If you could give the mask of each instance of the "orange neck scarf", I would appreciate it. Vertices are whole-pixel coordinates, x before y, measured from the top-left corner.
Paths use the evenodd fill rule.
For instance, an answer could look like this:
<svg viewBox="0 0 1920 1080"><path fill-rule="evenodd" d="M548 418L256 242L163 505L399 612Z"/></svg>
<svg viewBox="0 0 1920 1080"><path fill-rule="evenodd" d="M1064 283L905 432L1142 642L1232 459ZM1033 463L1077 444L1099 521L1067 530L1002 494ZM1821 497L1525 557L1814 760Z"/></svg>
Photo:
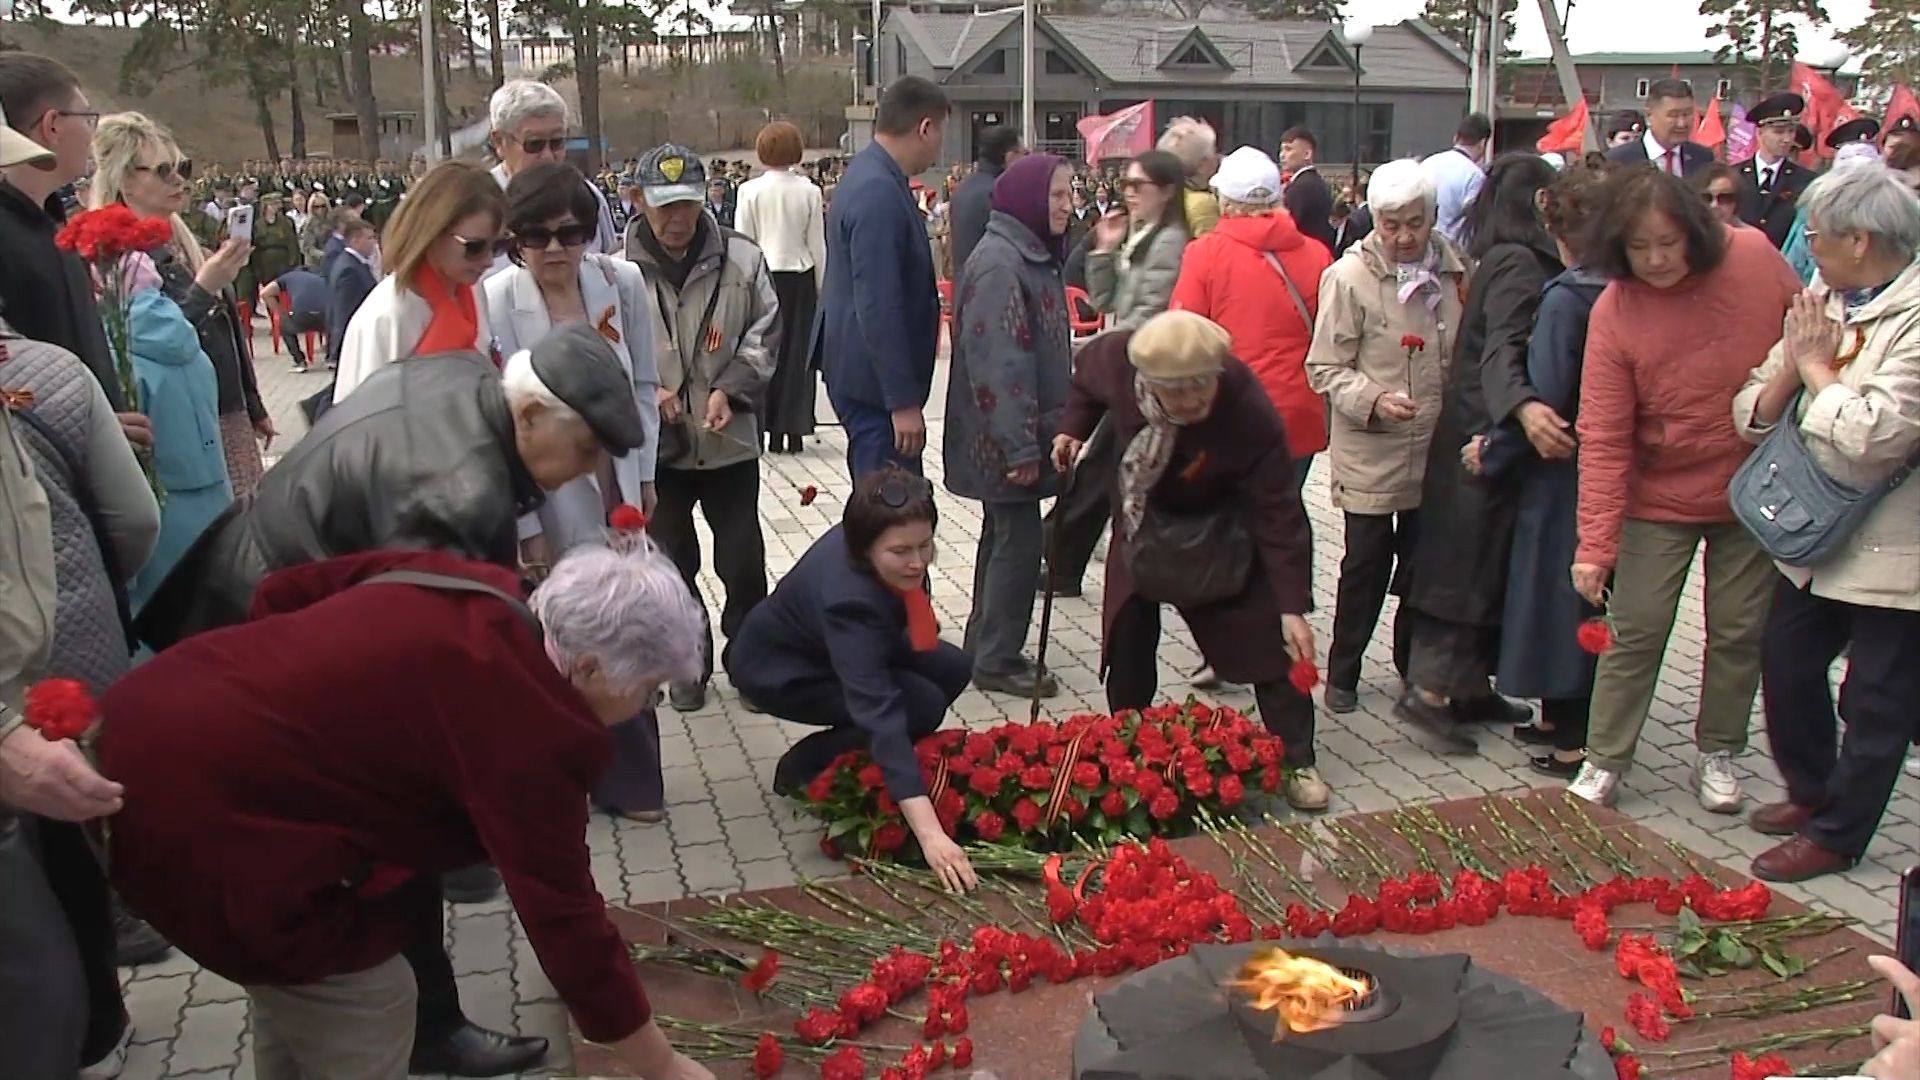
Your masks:
<svg viewBox="0 0 1920 1080"><path fill-rule="evenodd" d="M903 601L907 617L907 628L910 642L915 652L932 652L939 644L939 624L928 593L924 587L906 590L885 586Z"/></svg>
<svg viewBox="0 0 1920 1080"><path fill-rule="evenodd" d="M431 355L436 353L474 350L479 333L477 310L473 287L466 285L453 285L447 281L427 262L423 261L415 271L413 289L429 303L432 314L426 331L414 350L415 355Z"/></svg>

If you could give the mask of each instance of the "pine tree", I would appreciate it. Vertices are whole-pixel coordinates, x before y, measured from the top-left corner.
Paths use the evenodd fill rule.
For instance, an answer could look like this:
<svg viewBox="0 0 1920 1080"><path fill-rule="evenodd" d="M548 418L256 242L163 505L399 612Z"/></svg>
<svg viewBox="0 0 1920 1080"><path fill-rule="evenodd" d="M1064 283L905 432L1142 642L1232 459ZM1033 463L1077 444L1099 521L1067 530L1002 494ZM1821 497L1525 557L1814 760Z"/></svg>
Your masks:
<svg viewBox="0 0 1920 1080"><path fill-rule="evenodd" d="M1819 0L1700 0L1699 13L1716 21L1709 28L1709 35L1726 39L1716 52L1718 62L1750 71L1763 92L1786 84L1799 47L1797 18L1814 27L1830 21Z"/></svg>
<svg viewBox="0 0 1920 1080"><path fill-rule="evenodd" d="M1343 8L1345 0L1248 0L1246 8L1259 19L1321 22L1338 25L1344 20Z"/></svg>
<svg viewBox="0 0 1920 1080"><path fill-rule="evenodd" d="M1482 0L1427 0L1421 17L1427 22L1471 55L1476 51L1477 28L1490 9ZM1514 51L1510 44L1516 31L1515 18L1516 5L1513 0L1503 3L1499 29L1502 43L1502 55L1509 55Z"/></svg>
<svg viewBox="0 0 1920 1080"><path fill-rule="evenodd" d="M1920 0L1873 0L1869 14L1860 25L1839 36L1861 58L1864 76L1869 83L1884 86L1900 82L1920 89Z"/></svg>

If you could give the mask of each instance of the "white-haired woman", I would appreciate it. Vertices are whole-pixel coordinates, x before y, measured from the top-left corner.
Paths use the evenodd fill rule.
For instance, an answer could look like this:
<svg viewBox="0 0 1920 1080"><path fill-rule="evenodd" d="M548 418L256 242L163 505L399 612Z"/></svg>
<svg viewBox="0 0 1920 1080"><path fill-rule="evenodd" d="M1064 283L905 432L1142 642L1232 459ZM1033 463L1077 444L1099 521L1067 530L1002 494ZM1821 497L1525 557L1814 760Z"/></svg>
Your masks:
<svg viewBox="0 0 1920 1080"><path fill-rule="evenodd" d="M1329 453L1333 502L1344 514L1345 534L1324 696L1328 710L1343 714L1357 708L1361 661L1389 591L1399 595L1415 538L1429 447L1439 414L1448 362L1461 321L1467 266L1452 242L1436 228L1436 195L1433 183L1416 161L1407 158L1380 166L1366 188L1374 229L1331 267L1320 284L1318 319L1305 367L1310 384L1331 403ZM1405 677L1412 620L1396 617L1392 650L1396 672Z"/></svg>
<svg viewBox="0 0 1920 1080"><path fill-rule="evenodd" d="M1863 857L1899 775L1902 757L1917 734L1912 704L1920 695L1920 538L1920 487L1907 483L1889 490L1835 556L1808 568L1782 564L1761 646L1764 710L1773 756L1787 786L1787 800L1757 809L1750 820L1757 830L1789 839L1754 859L1753 874L1766 880L1795 881L1848 868ZM1815 285L1793 301L1784 336L1733 401L1734 423L1749 441L1760 442L1781 423L1791 423L1816 464L1831 478L1860 491L1878 491L1920 454L1920 202L1890 171L1876 166L1834 170L1814 182L1800 199L1809 249L1820 270ZM1829 667L1843 653L1849 658L1838 701L1846 732L1837 736Z"/></svg>
<svg viewBox="0 0 1920 1080"><path fill-rule="evenodd" d="M114 819L112 877L127 897L196 961L247 988L253 1017L256 1074L265 1080L326 1076L403 1080L415 1045L416 981L402 953L414 936L412 893L437 888L437 874L486 859L498 866L539 961L585 1037L613 1049L638 1075L667 1080L710 1080L711 1073L674 1051L655 1022L625 945L596 890L585 839L588 789L612 753L607 728L634 717L664 680L687 677L700 667L701 615L671 562L645 546L624 551L595 546L570 553L525 603L512 570L439 552L383 551L303 564L262 581L254 621L201 635L153 658L105 694L101 768L125 787L125 807Z"/></svg>
<svg viewBox="0 0 1920 1080"><path fill-rule="evenodd" d="M172 223L173 241L167 248L153 253L164 291L196 331L201 349L212 364L218 388L218 428L232 495L247 496L256 489L264 469L259 439L270 442L277 433L258 390L252 355L250 329L242 326L232 285L252 254L249 243L229 239L208 256L180 216L188 201L190 168L167 129L138 112L103 116L91 142L96 168L88 199L95 208L122 202L140 216L165 218Z"/></svg>

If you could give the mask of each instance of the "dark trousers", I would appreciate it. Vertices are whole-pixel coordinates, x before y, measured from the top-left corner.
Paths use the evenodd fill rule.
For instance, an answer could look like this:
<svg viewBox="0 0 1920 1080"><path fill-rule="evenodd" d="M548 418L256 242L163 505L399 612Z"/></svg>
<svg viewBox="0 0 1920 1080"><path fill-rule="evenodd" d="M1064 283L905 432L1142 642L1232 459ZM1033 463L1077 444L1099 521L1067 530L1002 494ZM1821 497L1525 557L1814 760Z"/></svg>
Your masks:
<svg viewBox="0 0 1920 1080"><path fill-rule="evenodd" d="M1055 562L1050 571L1055 588L1081 583L1100 538L1106 533L1110 517L1112 490L1118 471L1118 453L1108 420L1103 418L1096 426L1088 441L1085 455L1077 466L1072 490L1057 499L1046 517L1042 541L1044 549Z"/></svg>
<svg viewBox="0 0 1920 1080"><path fill-rule="evenodd" d="M971 609L965 631L965 649L974 659L974 670L984 674L1005 675L1020 673L1029 666L1023 652L1040 582L1042 525L1038 502L983 502L983 518L977 547Z"/></svg>
<svg viewBox="0 0 1920 1080"><path fill-rule="evenodd" d="M1865 852L1897 782L1906 749L1920 729L1913 704L1920 698L1920 612L1851 604L1814 596L1783 578L1777 583L1760 650L1766 731L1791 801L1815 811L1800 833L1826 851L1856 857ZM1847 726L1838 734L1828 672L1842 650L1848 653L1847 670L1839 689L1838 711Z"/></svg>
<svg viewBox="0 0 1920 1080"><path fill-rule="evenodd" d="M282 313L280 320L280 337L294 363L305 365L310 359L303 354L300 342L300 334L311 331L321 332L326 329L325 314L316 312Z"/></svg>
<svg viewBox="0 0 1920 1080"><path fill-rule="evenodd" d="M1540 718L1542 722L1552 728L1553 749L1564 752L1583 750L1586 746L1591 696L1578 698L1541 698Z"/></svg>
<svg viewBox="0 0 1920 1080"><path fill-rule="evenodd" d="M782 757L776 766L776 784L783 790L798 790L824 770L840 753L867 748L870 735L854 721L848 707L844 686L837 680L826 678L789 684L759 700L778 718L824 729L798 740ZM908 663L891 669L899 688L910 739L915 742L937 730L954 702L970 684L973 666L971 658L961 649L943 640L933 651L914 654Z"/></svg>
<svg viewBox="0 0 1920 1080"><path fill-rule="evenodd" d="M1149 707L1157 694L1157 667L1161 622L1160 606L1137 596L1126 599L1108 628L1105 654L1107 699L1110 712ZM1253 684L1258 716L1269 732L1282 739L1285 765L1296 769L1315 765L1315 708L1311 698L1297 690L1286 678ZM1273 628L1274 648L1282 648L1278 624Z"/></svg>
<svg viewBox="0 0 1920 1080"><path fill-rule="evenodd" d="M834 393L829 386L830 400L839 418L848 443L848 464L851 479L857 483L861 477L892 464L916 476L922 474L922 463L919 457L907 458L900 456L895 447L895 438L890 411L880 406L848 400Z"/></svg>
<svg viewBox="0 0 1920 1080"><path fill-rule="evenodd" d="M0 1057L6 1060L6 1076L27 1080L70 1080L92 1059L84 1055L89 1019L89 985L73 928L39 856L35 821L0 811Z"/></svg>
<svg viewBox="0 0 1920 1080"><path fill-rule="evenodd" d="M1395 578L1397 565L1405 565L1413 549L1418 533L1418 511L1404 511L1397 514L1345 514L1345 541L1336 593L1335 614L1328 659L1327 685L1347 692L1357 689L1363 656ZM1393 654L1396 671L1405 678L1412 620L1397 614L1393 634Z"/></svg>
<svg viewBox="0 0 1920 1080"><path fill-rule="evenodd" d="M445 943L445 907L439 875L423 873L396 889L384 902L398 906L410 923L411 931L401 953L413 971L417 987L415 1044L422 1045L444 1038L467 1023L460 1004L457 982Z"/></svg>
<svg viewBox="0 0 1920 1080"><path fill-rule="evenodd" d="M749 612L768 595L765 548L757 507L761 470L757 459L712 469L658 468L656 479L658 502L648 528L649 535L672 560L697 599L701 598L697 583L702 554L693 519L694 506L698 504L714 537L714 569L724 588L725 598L720 623L721 632L730 642ZM711 677L714 664L710 624L704 648L703 683Z"/></svg>

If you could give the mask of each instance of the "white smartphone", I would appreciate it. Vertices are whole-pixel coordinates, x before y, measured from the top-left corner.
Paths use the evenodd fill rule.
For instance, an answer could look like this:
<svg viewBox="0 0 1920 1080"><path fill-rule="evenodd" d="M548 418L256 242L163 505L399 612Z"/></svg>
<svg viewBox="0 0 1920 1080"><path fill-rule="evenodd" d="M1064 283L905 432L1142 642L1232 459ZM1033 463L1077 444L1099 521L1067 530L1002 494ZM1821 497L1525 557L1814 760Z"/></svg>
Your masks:
<svg viewBox="0 0 1920 1080"><path fill-rule="evenodd" d="M228 209L225 221L227 234L232 239L247 243L251 243L254 221L254 207L246 204L238 204Z"/></svg>

